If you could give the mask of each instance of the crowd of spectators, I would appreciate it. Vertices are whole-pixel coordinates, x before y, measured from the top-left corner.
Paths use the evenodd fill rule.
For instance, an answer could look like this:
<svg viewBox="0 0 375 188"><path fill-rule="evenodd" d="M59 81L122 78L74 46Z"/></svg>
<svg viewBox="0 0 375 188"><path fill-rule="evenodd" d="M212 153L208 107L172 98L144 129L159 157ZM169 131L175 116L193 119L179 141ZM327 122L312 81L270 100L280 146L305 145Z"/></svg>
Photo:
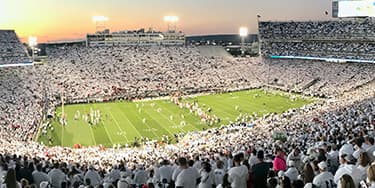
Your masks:
<svg viewBox="0 0 375 188"><path fill-rule="evenodd" d="M15 67L0 70L0 167L0 174L5 175L1 183L8 187L129 187L129 185L144 187L210 187L214 186L238 188L247 187L309 187L313 184L318 187L332 187L350 183L359 188L359 183L375 184L374 168L371 164L374 158L375 75L375 67L370 64L341 64L312 61L273 61L255 58L226 59L218 57L202 57L196 47L187 47L92 47L88 48L76 47L54 48L48 50L50 63L31 67ZM254 120L252 129L239 122L223 127L210 129L205 131L188 133L178 144L164 145L148 142L138 148L108 148L92 147L76 149L61 147L47 147L31 140L40 124L45 103L52 109L59 104L61 95L66 96L67 102L81 101L91 97L114 97L133 98L172 94L177 91L190 92L225 90L229 88L251 88L276 85L283 89L296 89L306 94L323 95L327 97L298 109L291 109L281 114L270 114ZM285 139L274 139L274 133L282 134Z"/></svg>
<svg viewBox="0 0 375 188"><path fill-rule="evenodd" d="M276 22L270 21L260 22L260 32L262 40L286 39L328 39L332 40L339 39L374 39L375 35L375 31L371 29L375 26L375 22L373 18L368 18L346 19L348 18L340 20L314 21L290 21Z"/></svg>
<svg viewBox="0 0 375 188"><path fill-rule="evenodd" d="M3 64L26 63L24 62L30 61L30 59L27 53L26 49L19 40L14 30L0 30L0 65Z"/></svg>
<svg viewBox="0 0 375 188"><path fill-rule="evenodd" d="M373 64L365 63L330 63L322 61L300 60L287 60L261 59L255 58L253 59L238 59L237 61L243 63L247 63L249 68L245 74L249 76L254 77L253 82L259 82L263 85L275 86L283 90L290 90L302 93L306 95L331 97L340 95L344 92L352 90L360 86L368 83L374 80L374 76L375 72Z"/></svg>
<svg viewBox="0 0 375 188"><path fill-rule="evenodd" d="M320 41L300 42L286 41L288 42L282 41L284 42L267 42L268 47L263 49L262 53L266 54L282 56L293 56L316 57L323 57L322 54L326 58L336 58L355 59L370 60L374 60L375 52L375 42L344 42Z"/></svg>
<svg viewBox="0 0 375 188"><path fill-rule="evenodd" d="M49 50L50 60L49 66L41 67L42 71L47 73L44 80L56 80L56 84L61 86L49 87L59 89L64 88L68 98L84 98L94 95L102 95L142 96L146 93L152 93L157 96L158 94L165 93L169 94L174 91L192 89L196 90L203 89L233 87L238 87L251 85L250 80L243 75L240 68L232 68L239 66L236 62L218 57L205 57L199 54L198 48L192 47L130 47L126 48L118 47L90 47L86 48L76 47L69 47L65 48L54 48ZM67 71L71 76L63 76Z"/></svg>
<svg viewBox="0 0 375 188"><path fill-rule="evenodd" d="M262 53L267 56L299 56L331 58L365 60L374 60L375 42L375 32L371 29L375 24L374 18L359 18L357 19L350 19L323 21L285 22L260 22L259 29L262 45Z"/></svg>

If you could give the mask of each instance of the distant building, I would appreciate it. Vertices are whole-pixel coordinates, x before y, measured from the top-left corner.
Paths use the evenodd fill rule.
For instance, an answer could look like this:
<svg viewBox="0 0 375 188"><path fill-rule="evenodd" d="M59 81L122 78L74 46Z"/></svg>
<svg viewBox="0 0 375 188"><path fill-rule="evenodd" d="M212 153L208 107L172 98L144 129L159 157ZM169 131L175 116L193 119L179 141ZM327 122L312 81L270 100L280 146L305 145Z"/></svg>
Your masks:
<svg viewBox="0 0 375 188"><path fill-rule="evenodd" d="M186 41L188 44L201 45L218 45L223 46L240 45L241 41L240 35L236 34L214 34L212 35L202 35L190 36L186 37ZM258 41L258 36L255 34L249 34L247 38L246 36L245 43L247 44L251 44Z"/></svg>
<svg viewBox="0 0 375 188"><path fill-rule="evenodd" d="M150 28L147 32L143 29L134 31L130 31L126 30L112 33L107 29L101 32L97 32L94 34L87 34L86 39L86 45L89 46L141 46L164 45L185 45L185 34L181 32L164 32L154 31Z"/></svg>

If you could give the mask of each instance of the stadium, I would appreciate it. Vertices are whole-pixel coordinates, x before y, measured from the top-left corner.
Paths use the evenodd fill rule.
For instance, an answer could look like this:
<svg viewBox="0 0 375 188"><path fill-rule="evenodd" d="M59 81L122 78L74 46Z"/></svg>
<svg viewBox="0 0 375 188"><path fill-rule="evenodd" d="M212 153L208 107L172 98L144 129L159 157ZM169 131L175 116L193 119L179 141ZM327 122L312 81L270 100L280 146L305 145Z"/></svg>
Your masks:
<svg viewBox="0 0 375 188"><path fill-rule="evenodd" d="M148 29L111 31L103 24L109 19L104 16L95 16L96 33L87 33L84 40L37 43L37 37L30 37L27 45L23 43L15 30L0 28L0 184L5 187L51 187L55 188L76 187L171 187L185 188L196 187L253 188L294 187L347 188L375 187L375 2L366 0L340 0L332 2L333 18L313 21L286 21L264 20L261 15L256 15L258 28L255 35L249 35L246 27L240 27L238 36L221 40L220 35L208 37L190 36L178 30L176 23L180 19L175 16L167 16L163 18L168 25L167 32ZM235 48L241 50L234 55L229 50Z"/></svg>

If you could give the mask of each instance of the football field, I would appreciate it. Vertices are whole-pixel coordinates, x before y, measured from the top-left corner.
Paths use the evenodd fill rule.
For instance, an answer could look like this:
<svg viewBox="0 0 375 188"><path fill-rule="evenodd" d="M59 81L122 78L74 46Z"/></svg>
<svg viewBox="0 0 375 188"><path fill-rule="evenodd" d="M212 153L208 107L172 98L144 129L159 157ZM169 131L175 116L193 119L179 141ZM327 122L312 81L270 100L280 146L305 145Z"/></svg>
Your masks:
<svg viewBox="0 0 375 188"><path fill-rule="evenodd" d="M50 127L39 133L38 140L46 145L53 146L55 145L72 147L75 143L84 146L97 146L101 144L107 147L111 147L119 144L122 146L133 143L135 139L143 137L152 140L160 140L167 136L174 141L174 134L196 131L228 124L242 118L258 117L270 112L281 113L291 108L299 108L306 104L312 103L314 99L292 94L285 93L278 91L273 91L266 93L260 89L227 93L195 96L179 99L182 105L178 105L170 100L166 99L162 100L147 100L135 102L122 101L105 103L97 103L66 105L64 107L64 112L66 120L66 125L61 125L59 119L55 118ZM206 121L203 116L212 118L216 117L212 122ZM56 111L59 117L62 110L60 106ZM188 108L186 104L194 104L196 108Z"/></svg>

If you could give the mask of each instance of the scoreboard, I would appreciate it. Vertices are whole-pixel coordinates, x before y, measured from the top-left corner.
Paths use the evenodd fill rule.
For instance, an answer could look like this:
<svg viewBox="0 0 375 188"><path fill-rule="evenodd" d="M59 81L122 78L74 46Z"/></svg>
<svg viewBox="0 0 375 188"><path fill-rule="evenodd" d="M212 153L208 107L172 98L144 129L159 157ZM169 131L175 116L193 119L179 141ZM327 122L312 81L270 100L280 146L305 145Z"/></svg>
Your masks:
<svg viewBox="0 0 375 188"><path fill-rule="evenodd" d="M332 13L333 17L375 17L375 0L334 0L332 4Z"/></svg>

